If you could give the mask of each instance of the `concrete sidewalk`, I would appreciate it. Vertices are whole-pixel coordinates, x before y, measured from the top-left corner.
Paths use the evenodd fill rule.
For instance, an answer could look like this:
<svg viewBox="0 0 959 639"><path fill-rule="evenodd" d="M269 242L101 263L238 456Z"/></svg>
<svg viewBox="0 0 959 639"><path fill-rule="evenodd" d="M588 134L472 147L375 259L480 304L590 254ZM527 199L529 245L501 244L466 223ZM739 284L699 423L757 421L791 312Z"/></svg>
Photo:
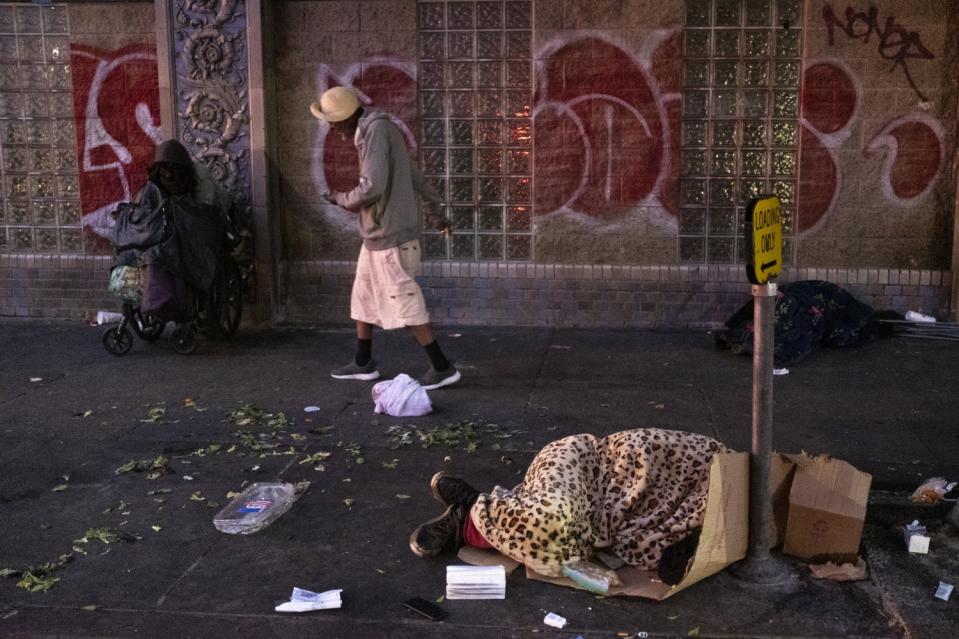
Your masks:
<svg viewBox="0 0 959 639"><path fill-rule="evenodd" d="M948 637L959 622L957 603L932 598L938 581L959 582L957 533L942 522L946 509L912 507L907 496L925 476L959 479L955 417L959 412L959 344L897 337L856 349L822 351L774 381L775 447L781 451L827 452L875 475L863 549L873 571L872 580L848 585L811 580L803 563L793 563L800 579L785 589L746 586L724 571L663 602L609 598L526 580L520 570L508 578L506 601L448 601L449 618L436 624L406 612L400 602L417 595L433 600L444 593L446 565L457 559L419 560L406 547L411 529L439 512L427 485L432 472L445 468L484 489L517 482L536 451L553 439L584 431L600 435L644 425L710 434L738 450L749 450L751 421L751 359L715 350L707 333L445 327L436 334L463 374L462 383L430 393L435 411L426 417L397 419L373 414L369 383L332 380L327 371L351 358L355 338L347 328L245 331L229 344L204 343L190 356L177 355L168 344L136 342L127 357L112 357L99 345L102 329L73 324L2 321L0 330L0 568L19 569L75 553L49 592L30 593L0 578L0 636L197 637L225 636L420 637L633 636L675 637ZM254 536L228 536L213 529L212 517L244 481L311 480L309 491L280 520ZM279 448L251 453L226 415L245 403L288 416L291 425L267 442ZM421 373L428 361L409 335L377 333L373 352L385 377ZM272 612L295 585L317 591L343 588L344 608L289 617ZM933 532L933 552L926 557L904 552L900 525L921 518ZM399 446L395 436L414 428L453 435L471 430L473 443ZM123 463L165 455L174 472L150 481L144 473L114 473ZM141 538L133 543L76 542L87 529L107 526ZM318 451L332 452L322 473L301 460ZM563 632L541 624L549 610L570 620Z"/></svg>

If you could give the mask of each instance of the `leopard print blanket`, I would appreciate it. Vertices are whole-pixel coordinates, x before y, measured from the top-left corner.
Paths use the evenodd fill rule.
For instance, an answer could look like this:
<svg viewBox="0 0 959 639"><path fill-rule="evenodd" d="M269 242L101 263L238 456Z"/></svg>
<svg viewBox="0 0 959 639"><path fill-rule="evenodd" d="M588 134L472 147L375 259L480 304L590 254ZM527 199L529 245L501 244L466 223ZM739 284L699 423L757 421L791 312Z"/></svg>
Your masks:
<svg viewBox="0 0 959 639"><path fill-rule="evenodd" d="M595 548L615 555L628 564L641 569L657 569L663 550L702 525L709 482L709 467L714 454L727 451L722 443L698 434L657 429L635 429L599 438L589 434L574 435L549 443L533 460L522 483L510 490L497 486L490 494L481 494L471 509L471 517L478 530L497 550L545 576L560 576L564 565L591 557Z"/></svg>

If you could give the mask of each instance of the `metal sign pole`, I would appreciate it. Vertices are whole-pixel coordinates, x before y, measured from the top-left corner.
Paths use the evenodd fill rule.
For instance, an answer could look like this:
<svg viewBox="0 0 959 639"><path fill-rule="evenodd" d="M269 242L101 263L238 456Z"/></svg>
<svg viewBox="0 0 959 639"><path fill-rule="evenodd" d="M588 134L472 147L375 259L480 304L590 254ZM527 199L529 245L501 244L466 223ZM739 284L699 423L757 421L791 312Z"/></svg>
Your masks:
<svg viewBox="0 0 959 639"><path fill-rule="evenodd" d="M752 294L754 298L754 333L752 411L752 445L750 464L749 545L746 560L734 567L736 576L743 580L766 585L782 583L790 579L791 573L787 567L770 555L770 547L774 544L772 499L769 481L772 450L773 362L775 324L774 320L777 285L773 283L752 285Z"/></svg>

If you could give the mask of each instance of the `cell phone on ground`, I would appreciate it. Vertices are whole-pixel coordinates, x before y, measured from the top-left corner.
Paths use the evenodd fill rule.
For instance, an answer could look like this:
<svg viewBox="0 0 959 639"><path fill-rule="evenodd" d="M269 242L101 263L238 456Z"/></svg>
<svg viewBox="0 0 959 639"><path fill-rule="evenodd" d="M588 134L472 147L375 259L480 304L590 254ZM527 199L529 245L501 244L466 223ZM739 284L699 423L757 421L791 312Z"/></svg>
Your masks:
<svg viewBox="0 0 959 639"><path fill-rule="evenodd" d="M442 619L448 616L448 612L439 606L420 597L416 597L404 602L404 606L432 620L437 621Z"/></svg>

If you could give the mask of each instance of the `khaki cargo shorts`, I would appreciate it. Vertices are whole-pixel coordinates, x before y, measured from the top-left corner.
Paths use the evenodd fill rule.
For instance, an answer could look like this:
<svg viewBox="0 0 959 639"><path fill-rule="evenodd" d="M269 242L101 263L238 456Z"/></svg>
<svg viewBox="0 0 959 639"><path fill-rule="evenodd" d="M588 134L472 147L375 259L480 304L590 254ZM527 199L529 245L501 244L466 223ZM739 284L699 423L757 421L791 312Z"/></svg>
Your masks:
<svg viewBox="0 0 959 639"><path fill-rule="evenodd" d="M419 240L414 240L389 249L372 251L362 246L359 257L351 298L351 316L354 320L376 325L386 329L393 329L430 323L422 292L414 277L419 273L421 258Z"/></svg>

